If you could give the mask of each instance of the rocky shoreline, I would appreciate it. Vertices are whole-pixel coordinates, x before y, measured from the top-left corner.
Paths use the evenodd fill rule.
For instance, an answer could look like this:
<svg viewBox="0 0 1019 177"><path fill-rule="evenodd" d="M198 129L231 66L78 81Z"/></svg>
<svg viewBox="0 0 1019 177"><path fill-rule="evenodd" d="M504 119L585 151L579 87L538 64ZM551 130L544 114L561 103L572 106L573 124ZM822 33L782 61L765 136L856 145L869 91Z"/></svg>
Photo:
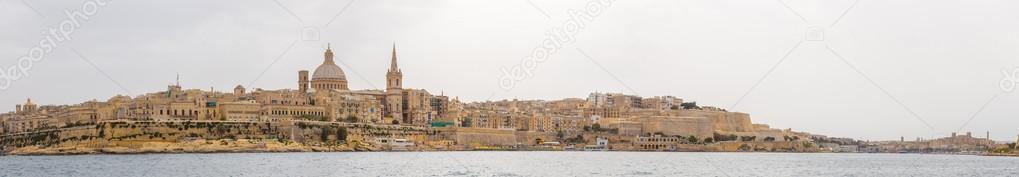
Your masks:
<svg viewBox="0 0 1019 177"><path fill-rule="evenodd" d="M250 144L240 143L223 145L213 144L208 144L204 142L176 143L153 143L149 142L150 147L133 148L127 147L90 148L76 147L45 148L29 147L18 148L4 152L0 152L0 156L56 156L79 155L126 155L149 154L207 154L230 153L288 153L311 152L438 152L461 151L542 151L546 152L571 151L576 152L580 150L522 149L502 149L498 150L486 149L472 149L462 150L440 149L421 149L405 151L391 151L374 149L356 148L351 148L344 145L332 146L325 147L319 146L299 145L295 143L280 143ZM605 150L609 152L736 152L734 151L648 151L626 150ZM957 155L995 156L1008 157L1019 157L1019 154L1007 153L986 153L982 154L950 154ZM832 152L779 152L782 153L834 153ZM163 147L151 147L151 145L165 145L167 144L176 144ZM761 152L740 152L743 153L777 153L760 151ZM242 139L236 142L243 142Z"/></svg>
<svg viewBox="0 0 1019 177"><path fill-rule="evenodd" d="M333 146L313 146L301 145L294 143L284 143L273 141L241 140L234 140L230 141L220 140L198 140L194 141L177 143L173 142L143 142L132 144L128 146L105 147L99 148L79 146L44 148L33 146L12 149L3 153L5 155L79 155L102 154L149 154L172 153L265 153L288 152L347 152L356 151L356 149L341 145Z"/></svg>
<svg viewBox="0 0 1019 177"><path fill-rule="evenodd" d="M1015 153L986 153L988 154L984 154L984 156L996 156L1013 157L1019 157L1019 154Z"/></svg>

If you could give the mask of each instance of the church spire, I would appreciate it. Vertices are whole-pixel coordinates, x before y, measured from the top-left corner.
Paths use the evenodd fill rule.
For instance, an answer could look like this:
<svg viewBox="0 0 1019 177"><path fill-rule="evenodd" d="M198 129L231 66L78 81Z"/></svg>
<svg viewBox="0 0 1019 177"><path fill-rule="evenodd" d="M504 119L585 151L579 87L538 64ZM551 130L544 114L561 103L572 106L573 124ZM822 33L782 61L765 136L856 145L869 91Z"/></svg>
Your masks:
<svg viewBox="0 0 1019 177"><path fill-rule="evenodd" d="M398 67L397 60L395 43L394 41L391 62L391 66L389 70L386 75L387 79L387 89L389 90L400 89L402 88L402 73Z"/></svg>
<svg viewBox="0 0 1019 177"><path fill-rule="evenodd" d="M394 41L392 52L391 65L390 72L398 72L400 71L398 67L397 60L395 43Z"/></svg>

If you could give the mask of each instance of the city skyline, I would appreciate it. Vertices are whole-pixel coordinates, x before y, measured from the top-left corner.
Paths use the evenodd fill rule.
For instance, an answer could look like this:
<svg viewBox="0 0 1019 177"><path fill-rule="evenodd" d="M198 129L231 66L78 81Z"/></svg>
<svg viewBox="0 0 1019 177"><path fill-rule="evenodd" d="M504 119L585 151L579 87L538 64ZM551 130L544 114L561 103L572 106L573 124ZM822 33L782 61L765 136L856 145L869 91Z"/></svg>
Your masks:
<svg viewBox="0 0 1019 177"><path fill-rule="evenodd" d="M334 16L346 3L330 4L337 10L302 16L303 9L316 9L299 3L281 4L299 6L286 11L272 3L240 10L244 13L272 9L272 14L254 14L250 17L223 14L200 23L185 22L186 29L158 30L164 24L148 23L147 30L122 30L135 38L96 46L119 30L89 30L125 28L109 18L127 18L122 14L137 13L124 6L156 7L117 1L105 7L75 34L75 39L58 48L30 70L28 76L14 82L1 95L4 113L29 97L42 104L72 104L91 99L105 99L118 94L135 95L161 90L181 72L184 87L227 91L238 85L269 89L295 88L293 81L294 71L315 66L321 58L315 56L331 41L341 67L346 70L351 89L385 88L381 71L388 67L389 46L395 41L400 47L401 64L408 75L405 84L469 101L514 99L556 99L582 96L594 91L615 92L645 96L673 95L707 105L714 105L753 115L756 121L780 127L833 136L877 140L894 140L900 137L940 137L952 132L973 132L977 134L990 130L995 140L1011 140L1019 129L1014 126L1016 112L1008 107L1016 102L1015 95L997 88L1004 69L1018 65L1007 46L966 47L963 37L944 39L941 45L922 45L924 37L974 29L961 28L919 34L894 45L922 47L904 51L878 50L868 46L839 39L855 32L875 35L875 31L853 28L882 11L864 1L840 23L824 36L831 44L804 39L798 16L782 9L782 4L769 2L766 19L797 28L792 30L747 26L739 20L729 20L740 25L721 25L702 28L691 27L676 35L639 35L650 30L620 28L621 21L638 16L624 7L641 4L615 2L600 16L590 22L577 38L535 69L534 76L517 82L509 90L499 85L502 69L516 66L546 36L542 33L569 19L565 9L583 7L583 2L535 2L540 11L521 1L513 11L526 17L504 18L517 24L530 24L523 33L509 33L508 26L489 26L488 32L442 33L437 37L421 37L442 30L453 30L457 20L473 20L500 16L483 12L483 17L467 18L459 14L433 14L456 19L434 20L447 27L431 28L404 19L391 23L367 22L357 18L378 15L367 10L380 4L359 1L350 5L349 11ZM29 28L5 30L5 47L0 52L4 58L21 57L38 38L38 30ZM302 39L307 26L320 26L324 24L256 30L240 26L261 24L256 22L230 19L268 19L273 23L313 22L327 23L329 17L336 17L335 26L317 28L321 37L314 41ZM33 10L8 0L4 6L21 19L43 18L41 22L3 21L8 25L51 27L60 22L60 16L35 17ZM646 41L652 39L682 40L715 27L740 27L762 30L755 33L728 31L729 36L716 34L708 38L693 38L690 43ZM438 8L483 11L485 6L452 3ZM61 91L60 82L76 86L74 94L47 94ZM921 55L923 49L935 51L947 47L960 48L962 52L937 52ZM984 58L971 61L966 56L980 50L987 50ZM55 12L60 6L33 5L38 11ZM651 28L654 19L633 21L638 27ZM752 44L717 43L711 40L745 40ZM380 18L405 18L408 12L394 12L391 17L381 14ZM627 38L637 41L614 45L598 40L623 41ZM992 37L969 34L976 39L994 42ZM170 40L182 37L186 39L207 39L194 42ZM0 66L7 68L16 63L5 59ZM768 33L778 31L781 37L768 38ZM687 10L686 14L705 14L705 11ZM212 9L228 7L224 4L205 7ZM689 18L694 22L710 20L701 18ZM677 23L666 29L682 29ZM1005 25L995 30L1015 29ZM487 40L469 39L487 35ZM903 34L913 30L892 30ZM941 24L963 23L950 20ZM149 15L153 19L173 20ZM534 20L537 24L519 22ZM877 130L861 130L870 126ZM480 47L486 45L511 47ZM412 30L392 30L404 27ZM827 50L837 51L838 57Z"/></svg>

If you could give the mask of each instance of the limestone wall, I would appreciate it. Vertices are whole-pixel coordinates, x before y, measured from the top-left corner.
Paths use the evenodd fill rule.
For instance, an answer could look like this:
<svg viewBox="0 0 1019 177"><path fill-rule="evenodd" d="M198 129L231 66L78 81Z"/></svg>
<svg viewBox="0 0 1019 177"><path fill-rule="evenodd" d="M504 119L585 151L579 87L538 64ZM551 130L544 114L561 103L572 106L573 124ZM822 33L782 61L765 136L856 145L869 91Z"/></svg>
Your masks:
<svg viewBox="0 0 1019 177"><path fill-rule="evenodd" d="M737 112L708 111L704 110L682 110L677 113L679 117L703 117L712 119L714 122L715 129L719 131L736 132L750 132L754 130L751 119L749 114Z"/></svg>
<svg viewBox="0 0 1019 177"><path fill-rule="evenodd" d="M282 142L289 141L310 145L335 145L345 141L356 141L369 143L376 138L398 138L411 140L418 144L423 144L429 135L436 134L434 130L428 128L387 125L354 124L334 122L301 121L293 122L244 122L222 121L175 121L171 122L157 121L104 121L97 124L16 134L3 135L0 141L0 146L10 149L33 146L40 148L140 148L146 144L157 143L179 143L203 139L208 140L231 139L270 139Z"/></svg>
<svg viewBox="0 0 1019 177"><path fill-rule="evenodd" d="M537 140L539 139L543 141L556 141L557 138L554 133L543 132L525 131L519 131L515 132L516 139L516 143L518 143L526 145L533 145L537 144Z"/></svg>
<svg viewBox="0 0 1019 177"><path fill-rule="evenodd" d="M709 118L697 117L648 117L641 120L644 128L643 133L662 133L666 135L675 135L688 136L692 135L700 137L705 137L710 136L713 134L715 127L715 122Z"/></svg>
<svg viewBox="0 0 1019 177"><path fill-rule="evenodd" d="M517 144L517 138L514 130L510 129L495 129L473 128L446 128L440 131L445 134L449 134L455 141L458 145L477 146L505 146Z"/></svg>

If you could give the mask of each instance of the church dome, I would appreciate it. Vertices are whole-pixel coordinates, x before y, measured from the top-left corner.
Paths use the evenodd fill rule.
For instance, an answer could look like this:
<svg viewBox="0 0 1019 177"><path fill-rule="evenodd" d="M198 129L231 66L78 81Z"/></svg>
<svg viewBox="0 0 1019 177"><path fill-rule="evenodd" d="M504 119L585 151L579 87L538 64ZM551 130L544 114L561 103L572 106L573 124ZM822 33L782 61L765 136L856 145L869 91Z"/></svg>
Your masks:
<svg viewBox="0 0 1019 177"><path fill-rule="evenodd" d="M312 80L346 80L345 74L341 68L335 64L327 61L318 67L315 71L312 77Z"/></svg>
<svg viewBox="0 0 1019 177"><path fill-rule="evenodd" d="M342 81L346 81L345 75L343 71L340 67L336 65L333 59L333 53L330 46L325 52L324 55L325 60L324 60L323 64L318 67L315 71L312 77L312 81L319 80L327 80Z"/></svg>

